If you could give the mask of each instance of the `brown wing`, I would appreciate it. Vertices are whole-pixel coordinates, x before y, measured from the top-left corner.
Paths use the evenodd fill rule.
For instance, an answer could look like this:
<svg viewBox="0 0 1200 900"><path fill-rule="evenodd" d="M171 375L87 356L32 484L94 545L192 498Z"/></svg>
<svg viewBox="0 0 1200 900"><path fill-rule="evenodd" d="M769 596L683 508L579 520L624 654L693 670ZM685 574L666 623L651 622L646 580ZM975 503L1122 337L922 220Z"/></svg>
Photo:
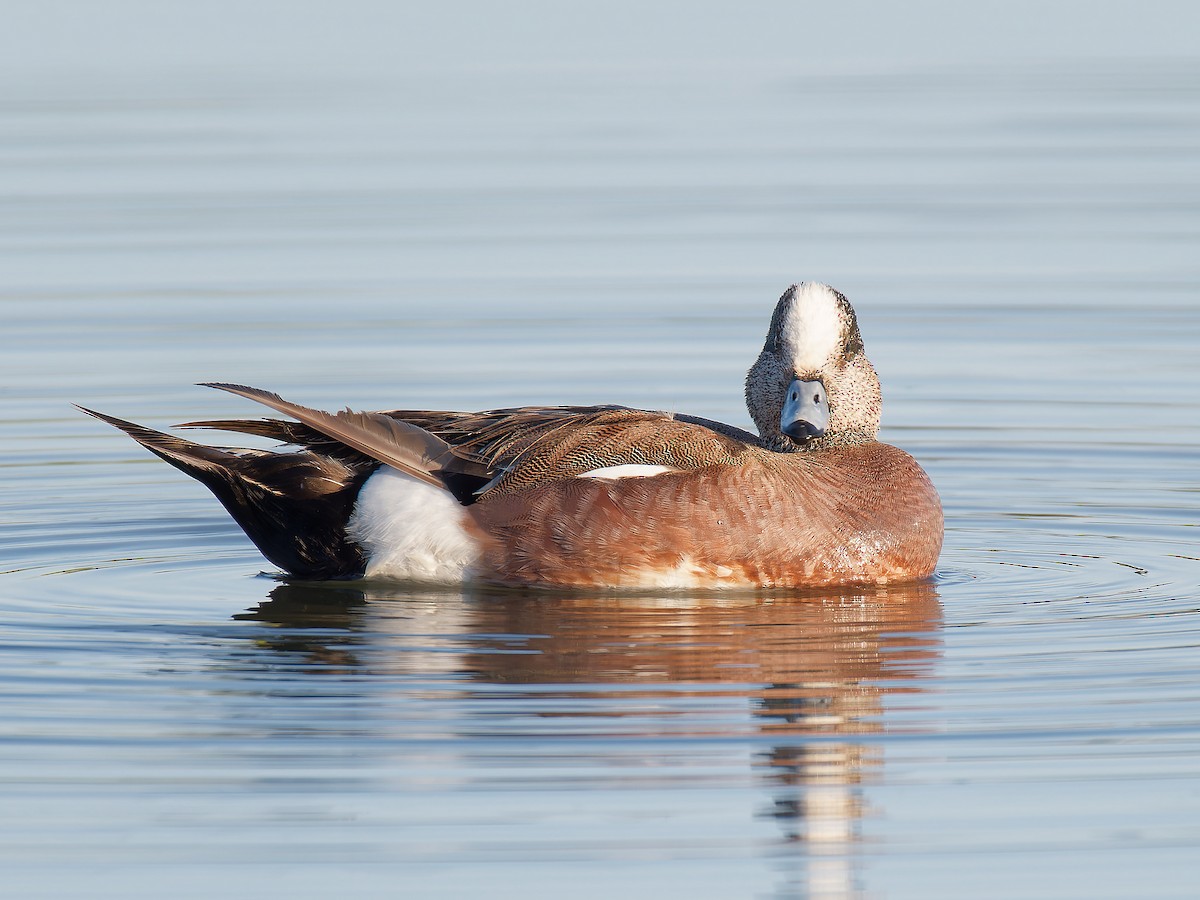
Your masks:
<svg viewBox="0 0 1200 900"><path fill-rule="evenodd" d="M681 421L666 413L620 408L604 408L566 418L555 427L526 433L523 440L501 444L497 441L489 446L502 447L503 455L494 460L499 475L489 486L488 497L509 494L552 479L576 476L596 469L628 464L659 465L681 470L734 463L749 450L748 443L696 423Z"/></svg>
<svg viewBox="0 0 1200 900"><path fill-rule="evenodd" d="M483 476L476 486L479 493L501 496L556 477L571 477L599 468L627 464L662 465L682 470L735 461L757 439L741 430L700 419L678 419L666 413L630 409L617 406L509 408L470 413L445 411L393 410L370 415L376 424L382 417L415 426L445 442L454 456ZM305 447L341 459L358 457L364 450L332 436L325 421L301 424L278 419L189 422L179 427L203 427L253 434ZM266 395L268 404L291 414L292 408L282 410L274 395ZM263 401L264 391L242 394Z"/></svg>
<svg viewBox="0 0 1200 900"><path fill-rule="evenodd" d="M557 407L531 406L474 412L457 412L406 410L391 410L383 414L416 425L438 436L453 446L456 454L483 464L496 471L510 466L535 443L555 433L583 426L594 418L612 412L634 412L618 406L563 406Z"/></svg>
<svg viewBox="0 0 1200 900"><path fill-rule="evenodd" d="M531 444L540 438L566 426L585 421L593 415L624 408L612 406L565 406L561 407L524 407L472 412L417 410L390 410L374 414L415 425L444 440L459 458L479 463L495 470L509 465ZM338 458L349 457L356 459L365 455L305 423L267 418L192 421L175 426L181 428L200 428L250 434L312 449Z"/></svg>
<svg viewBox="0 0 1200 900"><path fill-rule="evenodd" d="M433 486L444 487L443 481L436 473L444 470L461 471L463 467L455 466L456 458L449 444L426 430L403 420L376 413L361 413L348 410L332 414L286 401L277 394L248 386L223 383L211 383L204 385L242 396L294 417L313 429L380 462L391 466Z"/></svg>

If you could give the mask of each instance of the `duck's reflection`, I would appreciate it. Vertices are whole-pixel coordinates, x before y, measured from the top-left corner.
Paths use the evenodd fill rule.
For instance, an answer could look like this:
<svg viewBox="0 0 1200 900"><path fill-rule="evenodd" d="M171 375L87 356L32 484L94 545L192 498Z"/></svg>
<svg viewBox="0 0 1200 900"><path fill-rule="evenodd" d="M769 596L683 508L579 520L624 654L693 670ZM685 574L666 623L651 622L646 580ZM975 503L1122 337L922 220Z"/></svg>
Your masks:
<svg viewBox="0 0 1200 900"><path fill-rule="evenodd" d="M815 596L766 597L757 595L704 597L561 596L507 591L433 594L360 584L335 586L280 585L250 617L285 627L264 640L281 650L301 650L333 672L355 667L389 673L454 674L471 698L512 697L494 686L539 685L539 696L613 701L587 713L625 719L629 734L652 736L665 720L634 709L649 696L668 702L690 697L749 709L750 716L688 714L671 721L669 736L712 735L716 728L742 733L764 748L755 758L772 799L762 815L780 822L786 842L805 847L803 866L782 894L840 898L855 897L853 854L867 809L863 787L882 763L881 736L888 732L885 704L887 696L918 691L940 651L941 609L934 586L928 584Z"/></svg>

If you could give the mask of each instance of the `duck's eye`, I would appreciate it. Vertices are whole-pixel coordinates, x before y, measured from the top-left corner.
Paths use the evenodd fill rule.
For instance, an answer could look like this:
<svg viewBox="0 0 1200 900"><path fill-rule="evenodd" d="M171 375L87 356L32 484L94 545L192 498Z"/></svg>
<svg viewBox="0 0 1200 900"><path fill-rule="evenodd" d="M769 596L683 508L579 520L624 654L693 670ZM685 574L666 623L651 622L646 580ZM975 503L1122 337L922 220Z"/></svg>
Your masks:
<svg viewBox="0 0 1200 900"><path fill-rule="evenodd" d="M821 400L821 395L818 393L814 395L814 403L820 404Z"/></svg>

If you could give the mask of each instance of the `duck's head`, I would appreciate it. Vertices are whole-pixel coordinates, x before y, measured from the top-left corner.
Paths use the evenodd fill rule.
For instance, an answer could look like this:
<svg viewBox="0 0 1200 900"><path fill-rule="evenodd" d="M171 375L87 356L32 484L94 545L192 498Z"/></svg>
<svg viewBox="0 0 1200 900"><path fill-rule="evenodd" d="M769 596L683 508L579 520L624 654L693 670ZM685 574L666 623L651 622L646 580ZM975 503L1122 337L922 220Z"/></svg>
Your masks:
<svg viewBox="0 0 1200 900"><path fill-rule="evenodd" d="M854 310L843 295L824 284L805 282L790 286L777 303L761 354L748 372L745 391L748 410L766 444L778 451L818 449L875 440L880 422L881 398L878 378L865 353Z"/></svg>

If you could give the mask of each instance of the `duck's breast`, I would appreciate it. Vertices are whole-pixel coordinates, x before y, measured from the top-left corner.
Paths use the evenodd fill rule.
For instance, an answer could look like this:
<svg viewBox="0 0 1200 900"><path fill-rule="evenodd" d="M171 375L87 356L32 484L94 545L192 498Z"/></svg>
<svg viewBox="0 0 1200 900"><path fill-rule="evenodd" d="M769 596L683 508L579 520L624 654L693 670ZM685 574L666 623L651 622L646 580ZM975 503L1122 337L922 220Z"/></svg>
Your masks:
<svg viewBox="0 0 1200 900"><path fill-rule="evenodd" d="M940 502L927 476L910 456L886 444L873 444L811 453L755 454L737 466L724 465L611 480L582 477L560 479L474 505L470 513L487 537L477 567L479 578L506 583L601 587L668 588L809 587L919 580L932 575L941 548L943 523Z"/></svg>

